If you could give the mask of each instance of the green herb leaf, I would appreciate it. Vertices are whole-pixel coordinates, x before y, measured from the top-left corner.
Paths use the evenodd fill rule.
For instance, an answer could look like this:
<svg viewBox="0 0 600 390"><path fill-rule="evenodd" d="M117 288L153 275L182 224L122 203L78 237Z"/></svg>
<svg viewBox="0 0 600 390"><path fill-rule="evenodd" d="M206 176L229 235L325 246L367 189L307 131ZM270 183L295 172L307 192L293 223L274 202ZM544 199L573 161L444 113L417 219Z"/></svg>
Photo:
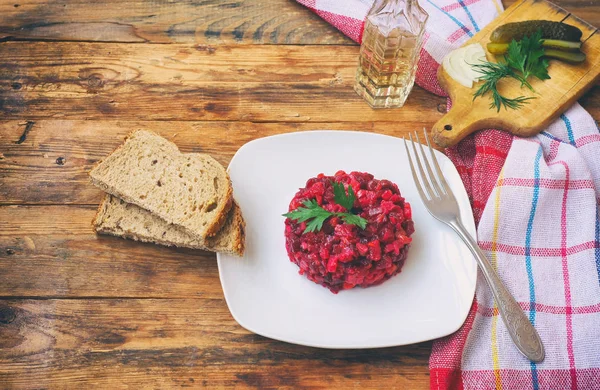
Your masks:
<svg viewBox="0 0 600 390"><path fill-rule="evenodd" d="M307 223L304 233L320 231L322 228L323 224L328 217L322 218L324 217L316 217Z"/></svg>
<svg viewBox="0 0 600 390"><path fill-rule="evenodd" d="M352 214L348 213L338 213L338 217L339 216L343 219L345 223L352 224L358 226L362 229L364 230L365 229L367 224L367 220L357 215Z"/></svg>
<svg viewBox="0 0 600 390"><path fill-rule="evenodd" d="M307 225L304 233L317 231L321 229L326 219L334 214L324 209L314 200L305 200L303 203L304 207L300 207L290 212L282 215L300 223L311 220Z"/></svg>
<svg viewBox="0 0 600 390"><path fill-rule="evenodd" d="M551 79L547 71L548 61L542 58L545 53L543 46L542 47L543 42L541 29L538 29L532 36L522 38L522 49L523 53L526 57L526 64L523 72L523 76L526 80L530 75L539 78L540 80Z"/></svg>
<svg viewBox="0 0 600 390"><path fill-rule="evenodd" d="M543 81L550 78L547 71L548 65L548 61L542 58L545 53L543 46L543 42L541 29L538 29L535 33L530 36L525 36L517 43L514 39L509 45L508 50L505 56L508 65L512 68L520 72L525 80L531 76L536 77Z"/></svg>
<svg viewBox="0 0 600 390"><path fill-rule="evenodd" d="M548 73L547 69L549 65L548 60L543 58L540 62L539 66L536 67L530 70L530 74L535 77L541 80L545 80L551 78Z"/></svg>
<svg viewBox="0 0 600 390"><path fill-rule="evenodd" d="M504 78L513 78L519 81L524 85L531 89L531 85L519 75L506 63L498 63L486 62L481 64L477 64L473 66L476 71L482 74L481 80L484 81L474 94L473 100L489 92L492 96L492 102L489 104L491 109L497 108L498 113L503 106L506 109L519 109L531 99L535 97L527 97L521 96L514 98L508 98L500 94L497 88L498 82Z"/></svg>
<svg viewBox="0 0 600 390"><path fill-rule="evenodd" d="M362 229L365 229L367 224L367 220L357 215L350 213L333 213L324 209L314 200L305 200L302 205L304 206L282 215L285 217L296 221L300 223L308 221L304 233L320 231L325 221L332 216L338 216L346 223L358 226Z"/></svg>
<svg viewBox="0 0 600 390"><path fill-rule="evenodd" d="M520 96L515 98L509 98L500 94L497 87L499 81L504 78L512 78L517 80L521 83L521 87L525 86L532 91L535 92L532 86L527 80L531 75L543 81L550 78L547 69L549 64L547 60L543 58L545 53L542 44L543 42L541 28L538 31L530 36L525 36L519 41L512 40L509 44L507 52L504 57L505 62L495 63L488 62L474 65L475 70L482 74L481 79L483 82L475 93L473 99L484 95L489 92L491 95L492 100L490 104L490 108L495 108L499 112L502 106L506 109L519 109L530 100L536 98Z"/></svg>
<svg viewBox="0 0 600 390"><path fill-rule="evenodd" d="M343 183L338 183L332 180L332 184L334 189L334 202L342 206L348 211L350 212L353 206L355 199L356 199L354 191L351 185L348 185L348 193L347 195Z"/></svg>
<svg viewBox="0 0 600 390"><path fill-rule="evenodd" d="M509 44L507 54L506 52L505 58L507 65L511 68L519 70L523 70L525 66L526 57L522 55L522 46L520 45L513 39Z"/></svg>

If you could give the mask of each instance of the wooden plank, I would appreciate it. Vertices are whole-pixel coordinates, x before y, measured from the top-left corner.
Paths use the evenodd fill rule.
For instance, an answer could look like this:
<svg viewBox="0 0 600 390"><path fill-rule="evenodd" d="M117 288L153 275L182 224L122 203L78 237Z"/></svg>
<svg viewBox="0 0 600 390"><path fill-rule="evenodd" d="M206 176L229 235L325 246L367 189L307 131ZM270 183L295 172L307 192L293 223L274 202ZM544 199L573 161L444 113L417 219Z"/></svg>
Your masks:
<svg viewBox="0 0 600 390"><path fill-rule="evenodd" d="M0 265L0 297L135 297L172 298L183 297L188 298L219 299L223 297L220 285L215 255L209 252L165 247L149 244L144 244L109 236L96 236L90 223L96 212L96 206L44 206L40 207L10 206L0 208Z"/></svg>
<svg viewBox="0 0 600 390"><path fill-rule="evenodd" d="M0 122L0 204L99 204L102 193L89 184L87 173L96 162L107 155L118 146L129 132L138 129L152 130L173 141L185 152L207 152L226 166L239 147L253 139L283 133L321 129L342 130L354 130L374 132L400 137L423 127L430 128L441 113L445 111L445 104L441 101L436 108L436 115L424 115L415 121L393 122L343 122L321 123L262 123L240 122L166 122L144 121L74 121L68 120L8 121ZM600 119L600 88L596 87L581 100L583 107L589 110L594 118Z"/></svg>
<svg viewBox="0 0 600 390"><path fill-rule="evenodd" d="M222 122L157 122L44 120L32 122L22 121L0 121L0 150L3 154L0 158L0 204L98 204L103 193L90 184L87 173L98 160L106 156L120 144L128 133L137 129L146 129L154 131L173 141L185 152L202 152L209 153L226 166L239 147L251 140L266 136L297 131L321 129L367 131L399 136L432 124L436 116L442 115L434 108L436 115L429 115L412 122L278 123ZM440 103L440 110L445 110L445 104Z"/></svg>
<svg viewBox="0 0 600 390"><path fill-rule="evenodd" d="M173 1L165 0L139 1L100 0L89 2L74 0L55 2L44 0L26 0L28 1L3 2L0 6L0 39L91 41L120 42L185 43L236 43L321 44L352 45L351 41L310 11L291 0L277 0L195 1L191 0ZM577 0L554 0L555 3L594 25L600 26L600 10L593 2ZM504 0L505 8L516 0Z"/></svg>
<svg viewBox="0 0 600 390"><path fill-rule="evenodd" d="M600 26L600 8L597 3L593 1L571 0L552 0L551 2L579 18L594 26ZM502 0L505 9L520 0Z"/></svg>
<svg viewBox="0 0 600 390"><path fill-rule="evenodd" d="M238 0L234 1L158 0L149 1L139 0L134 1L108 0L91 1L69 0L64 1L30 0L24 1L0 2L0 39L127 42L176 43L212 43L324 44L353 45L351 41L306 8L290 0Z"/></svg>
<svg viewBox="0 0 600 390"><path fill-rule="evenodd" d="M270 340L249 333L235 323L222 300L95 300L80 299L76 300L20 300L0 301L0 383L11 388L62 388L67 385L79 388L120 388L128 386L136 388L210 387L271 388L357 389L372 388L401 389L427 388L429 384L427 361L431 346L429 342L409 346L370 350L327 350L298 346Z"/></svg>
<svg viewBox="0 0 600 390"><path fill-rule="evenodd" d="M543 130L600 80L600 35L595 34L596 28L588 25L552 3L538 0L522 0L514 4L499 17L470 39L464 45L479 43L485 47L489 41L492 31L501 25L511 22L519 22L537 18L545 20L560 21L566 20L582 29L584 45L581 50L588 56L583 63L574 65L551 59L548 71L550 78L544 81L534 78L529 80L535 92L523 88L517 80L505 80L498 85L501 95L512 97L523 96L532 99L517 110L501 108L497 110L490 107L490 94L473 100L474 88L468 88L458 83L441 66L438 72L438 79L442 88L448 92L453 102L452 109L432 127L433 140L441 147L453 146L469 134L485 128L498 128L522 137L533 136Z"/></svg>
<svg viewBox="0 0 600 390"><path fill-rule="evenodd" d="M358 48L341 46L282 46L274 45L236 46L117 44L46 42L4 42L0 62L0 114L5 118L29 118L179 120L312 121L416 121L423 118L423 111L431 108L433 116L437 114L436 107L443 99L416 88L403 109L373 111L353 90Z"/></svg>

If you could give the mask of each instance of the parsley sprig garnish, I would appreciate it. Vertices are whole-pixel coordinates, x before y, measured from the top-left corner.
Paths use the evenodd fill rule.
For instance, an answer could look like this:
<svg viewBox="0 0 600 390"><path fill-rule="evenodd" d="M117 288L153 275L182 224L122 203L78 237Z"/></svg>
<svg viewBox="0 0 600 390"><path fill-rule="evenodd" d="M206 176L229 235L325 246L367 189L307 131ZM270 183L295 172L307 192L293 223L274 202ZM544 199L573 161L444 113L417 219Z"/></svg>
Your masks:
<svg viewBox="0 0 600 390"><path fill-rule="evenodd" d="M333 181L332 183L334 191L334 200L336 204L343 206L349 213L353 207L356 197L352 186L348 184L348 194L345 189L344 184Z"/></svg>
<svg viewBox="0 0 600 390"><path fill-rule="evenodd" d="M542 46L543 42L541 29L529 37L526 36L518 42L514 40L509 44L507 53L505 56L505 60L510 67L517 70L522 74L522 78L526 80L530 75L542 80L550 79L547 69L549 65L548 60L543 58L545 52ZM531 89L531 85L527 86Z"/></svg>
<svg viewBox="0 0 600 390"><path fill-rule="evenodd" d="M367 220L351 212L356 197L353 188L349 184L347 195L343 184L332 182L334 190L334 202L345 208L349 212L338 212L334 213L326 210L320 206L316 200L306 200L302 203L304 207L301 207L282 215L300 223L307 222L304 233L320 231L324 223L329 217L338 216L346 223L358 226L362 229L366 229Z"/></svg>
<svg viewBox="0 0 600 390"><path fill-rule="evenodd" d="M504 57L504 62L495 63L487 62L473 65L474 69L478 72L482 74L481 78L484 82L475 93L473 100L489 92L493 98L489 108L496 108L499 113L501 107L513 109L519 109L531 99L535 99L535 97L527 97L521 96L514 98L509 98L500 94L497 88L498 82L504 78L512 78L520 81L521 87L525 86L532 91L535 91L527 80L531 75L541 80L550 79L547 69L549 64L547 60L543 58L545 52L542 46L543 41L541 29L530 36L526 36L519 41L512 40Z"/></svg>

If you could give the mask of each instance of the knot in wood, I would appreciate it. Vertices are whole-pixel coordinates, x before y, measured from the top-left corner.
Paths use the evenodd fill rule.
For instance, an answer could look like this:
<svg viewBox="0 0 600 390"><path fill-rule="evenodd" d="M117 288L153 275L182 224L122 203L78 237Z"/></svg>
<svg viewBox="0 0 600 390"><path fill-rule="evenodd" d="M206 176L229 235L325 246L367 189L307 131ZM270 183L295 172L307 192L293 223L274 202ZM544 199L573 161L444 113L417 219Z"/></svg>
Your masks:
<svg viewBox="0 0 600 390"><path fill-rule="evenodd" d="M0 324L9 324L11 323L15 320L16 316L15 310L13 308L6 306L0 306Z"/></svg>
<svg viewBox="0 0 600 390"><path fill-rule="evenodd" d="M198 45L195 47L197 51L203 51L208 53L209 54L213 54L216 52L216 48L212 46L206 45L200 44L202 45Z"/></svg>
<svg viewBox="0 0 600 390"><path fill-rule="evenodd" d="M82 68L79 72L79 85L86 89L88 93L97 93L110 87L114 87L118 85L118 81L120 76L120 72L107 68L96 67L92 68Z"/></svg>
<svg viewBox="0 0 600 390"><path fill-rule="evenodd" d="M98 90L103 88L105 82L102 75L100 74L93 74L88 77L87 81L88 87L91 90Z"/></svg>

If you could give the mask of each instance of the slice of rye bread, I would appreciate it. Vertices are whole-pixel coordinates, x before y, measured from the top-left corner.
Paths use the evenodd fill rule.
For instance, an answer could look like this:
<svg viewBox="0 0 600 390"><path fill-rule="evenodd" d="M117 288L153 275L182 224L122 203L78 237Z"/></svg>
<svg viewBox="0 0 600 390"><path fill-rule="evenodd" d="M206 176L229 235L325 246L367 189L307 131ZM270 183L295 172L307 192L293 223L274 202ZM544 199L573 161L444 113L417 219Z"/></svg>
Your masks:
<svg viewBox="0 0 600 390"><path fill-rule="evenodd" d="M90 175L92 183L108 193L151 212L167 222L184 228L187 233L202 241L216 234L224 223L232 204L232 187L228 176L222 165L207 154L184 154L179 151L176 145L152 132L140 130L131 134L122 145L91 170Z"/></svg>
<svg viewBox="0 0 600 390"><path fill-rule="evenodd" d="M206 250L242 256L245 248L245 223L239 206L234 202L223 227L215 236L207 238L204 242L190 235L181 227L169 224L160 218L148 211L139 207L107 194L100 205L93 224L97 232L131 239L138 241L156 243L161 245L183 247Z"/></svg>

